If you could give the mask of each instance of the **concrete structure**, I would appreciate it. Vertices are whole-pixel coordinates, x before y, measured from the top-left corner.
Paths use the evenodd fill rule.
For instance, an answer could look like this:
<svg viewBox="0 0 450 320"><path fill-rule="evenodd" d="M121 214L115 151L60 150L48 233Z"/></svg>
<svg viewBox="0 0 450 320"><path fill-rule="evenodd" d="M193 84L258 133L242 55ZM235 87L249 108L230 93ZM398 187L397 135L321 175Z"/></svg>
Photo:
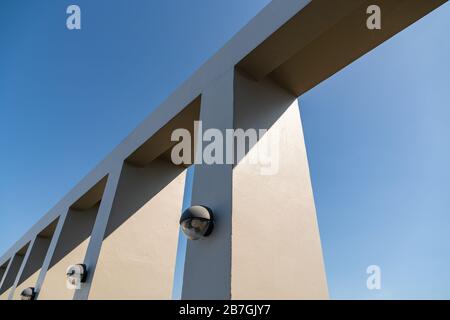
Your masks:
<svg viewBox="0 0 450 320"><path fill-rule="evenodd" d="M237 159L235 164L195 165L191 203L209 206L213 209L216 223L213 234L206 239L188 242L185 264L182 299L324 299L328 297L323 259L297 99L302 94L442 4L446 0L276 0L271 3L177 90L34 226L13 245L0 259L0 299L17 299L24 287L36 287L38 299L170 299L175 265L177 241L186 167L173 164L169 156L173 145L170 135L174 129L185 128L194 134L194 120L202 120L204 128L216 128L222 131L234 128L269 129L257 144L281 131L279 150L279 173L271 176L260 175L258 166L243 162L256 151L255 145L248 146L245 155ZM87 282L78 290L69 290L66 286L65 269L73 263L85 263L88 270ZM367 7L374 4L380 6L382 13L382 30L366 29Z"/></svg>

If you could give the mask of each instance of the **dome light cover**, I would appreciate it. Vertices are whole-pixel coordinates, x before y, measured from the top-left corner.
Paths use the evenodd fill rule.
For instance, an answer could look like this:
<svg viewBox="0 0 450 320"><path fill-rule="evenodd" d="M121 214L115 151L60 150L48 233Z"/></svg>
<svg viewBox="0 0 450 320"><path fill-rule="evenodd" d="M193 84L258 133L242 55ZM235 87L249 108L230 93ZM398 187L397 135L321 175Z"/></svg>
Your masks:
<svg viewBox="0 0 450 320"><path fill-rule="evenodd" d="M29 287L25 289L21 292L21 300L34 300L36 295L35 288L31 287Z"/></svg>
<svg viewBox="0 0 450 320"><path fill-rule="evenodd" d="M180 219L181 229L188 239L193 240L198 240L202 238L210 235L212 231L214 226L213 213L211 209L205 206L195 205L197 206L192 206L184 211Z"/></svg>

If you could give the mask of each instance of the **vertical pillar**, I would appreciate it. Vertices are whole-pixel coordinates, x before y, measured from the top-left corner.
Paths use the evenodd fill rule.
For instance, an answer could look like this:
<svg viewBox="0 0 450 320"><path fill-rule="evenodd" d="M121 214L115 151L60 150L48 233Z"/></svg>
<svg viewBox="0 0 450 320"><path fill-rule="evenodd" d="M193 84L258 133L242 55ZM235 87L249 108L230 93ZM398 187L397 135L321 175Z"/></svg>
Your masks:
<svg viewBox="0 0 450 320"><path fill-rule="evenodd" d="M82 284L80 289L76 290L73 297L74 300L87 300L91 286L103 240L115 195L119 181L120 176L123 164L121 161L109 174L105 189L100 204L91 236L83 263L85 264L88 272L87 275L86 282Z"/></svg>
<svg viewBox="0 0 450 320"><path fill-rule="evenodd" d="M196 165L193 184L192 199L193 204L202 204L213 208L216 220L215 229L210 237L197 241L189 241L187 246L182 299L326 299L328 295L321 247L297 98L268 79L256 82L233 70L215 81L202 94L201 116L204 131L208 128L227 129L267 129L266 133L258 138L254 143L248 140L244 155L235 154L235 165ZM250 159L255 156L262 144L270 146L270 150L263 148L264 157L257 157L257 163L249 163Z"/></svg>
<svg viewBox="0 0 450 320"><path fill-rule="evenodd" d="M30 253L26 260L26 263L24 264L24 268L21 272L21 275L17 282L12 298L12 299L17 300L21 299L21 294L23 290L29 287L36 287L36 283L43 265L48 249L51 243L52 233L49 237L42 235L37 235L32 245ZM56 222L53 226L56 227Z"/></svg>
<svg viewBox="0 0 450 320"><path fill-rule="evenodd" d="M232 164L221 164L213 165L201 164L195 166L192 188L191 205L207 205L214 211L215 225L214 232L207 239L198 241L188 241L185 262L182 292L182 299L231 299L231 248L232 168ZM234 70L230 70L205 89L201 98L200 118L204 130L211 128L219 129L225 137L225 130L233 127L233 84ZM202 137L196 136L198 147ZM201 152L201 147L196 150Z"/></svg>
<svg viewBox="0 0 450 320"><path fill-rule="evenodd" d="M20 271L24 258L27 253L30 246L30 242L22 248L17 252L14 255L11 259L3 277L2 282L0 285L0 300L8 300L10 296L10 293L13 288L15 281Z"/></svg>
<svg viewBox="0 0 450 320"><path fill-rule="evenodd" d="M10 290L8 299L11 300L13 299L15 291L18 285L19 281L22 276L23 271L27 263L31 253L33 247L36 242L36 238L34 238L29 244L22 262L15 279L12 287Z"/></svg>
<svg viewBox="0 0 450 320"><path fill-rule="evenodd" d="M55 249L43 284L38 295L40 300L71 300L73 296L73 291L67 286L66 277L66 271L68 266L82 262L86 252L97 213L98 209L98 204L90 208L82 211L71 208L69 210L57 244Z"/></svg>
<svg viewBox="0 0 450 320"><path fill-rule="evenodd" d="M9 264L10 260L7 260L4 264L0 266L0 288L3 281L3 278L6 273L6 270Z"/></svg>
<svg viewBox="0 0 450 320"><path fill-rule="evenodd" d="M58 221L49 246L41 269L35 286L36 295L36 299L38 299L44 280L46 276L55 252L56 247L59 241L61 234L69 209L66 209L64 213L59 216Z"/></svg>
<svg viewBox="0 0 450 320"><path fill-rule="evenodd" d="M236 165L233 172L232 275L232 299L327 299L328 294L319 233L309 172L308 162L304 140L297 98L267 78L256 83L237 72L235 79L235 128L241 128L245 130L253 128L268 130ZM250 159L259 153L258 163L250 163Z"/></svg>
<svg viewBox="0 0 450 320"><path fill-rule="evenodd" d="M6 300L7 290L8 288L5 282L8 280L6 280L10 270L12 268L12 264L14 257L15 256L11 257L7 263L6 267L3 272L2 277L0 280L0 300Z"/></svg>

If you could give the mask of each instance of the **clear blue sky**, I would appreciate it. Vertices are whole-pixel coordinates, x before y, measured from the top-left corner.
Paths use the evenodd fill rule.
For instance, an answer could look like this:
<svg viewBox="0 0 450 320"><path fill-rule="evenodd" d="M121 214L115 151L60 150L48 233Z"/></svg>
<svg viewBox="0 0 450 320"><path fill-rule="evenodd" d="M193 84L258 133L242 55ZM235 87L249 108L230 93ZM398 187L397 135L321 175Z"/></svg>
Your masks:
<svg viewBox="0 0 450 320"><path fill-rule="evenodd" d="M0 196L0 255L6 250L102 159L161 102L263 7L269 0L227 0L93 1L7 0L0 3ZM331 298L450 298L450 3L436 11L301 97L300 101ZM82 8L82 31L68 31L65 27L65 8L74 2ZM373 264L380 265L382 272L382 291L369 291L366 287L366 267Z"/></svg>

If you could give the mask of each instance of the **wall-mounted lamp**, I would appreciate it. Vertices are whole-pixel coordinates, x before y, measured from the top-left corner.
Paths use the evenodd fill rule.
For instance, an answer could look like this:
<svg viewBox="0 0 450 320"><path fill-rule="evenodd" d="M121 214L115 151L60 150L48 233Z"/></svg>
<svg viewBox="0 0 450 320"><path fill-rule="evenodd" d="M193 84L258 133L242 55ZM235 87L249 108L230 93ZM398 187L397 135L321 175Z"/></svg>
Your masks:
<svg viewBox="0 0 450 320"><path fill-rule="evenodd" d="M67 280L68 284L72 286L76 289L79 289L80 284L85 282L87 277L87 270L86 265L82 264L77 264L69 266L66 272L67 276Z"/></svg>
<svg viewBox="0 0 450 320"><path fill-rule="evenodd" d="M180 218L180 222L181 228L184 234L191 240L197 240L210 235L213 230L214 225L213 214L212 210L210 208L203 206L192 206L185 210Z"/></svg>
<svg viewBox="0 0 450 320"><path fill-rule="evenodd" d="M20 297L21 295L21 300L34 300L36 295L35 288L31 287L28 287L21 292Z"/></svg>

